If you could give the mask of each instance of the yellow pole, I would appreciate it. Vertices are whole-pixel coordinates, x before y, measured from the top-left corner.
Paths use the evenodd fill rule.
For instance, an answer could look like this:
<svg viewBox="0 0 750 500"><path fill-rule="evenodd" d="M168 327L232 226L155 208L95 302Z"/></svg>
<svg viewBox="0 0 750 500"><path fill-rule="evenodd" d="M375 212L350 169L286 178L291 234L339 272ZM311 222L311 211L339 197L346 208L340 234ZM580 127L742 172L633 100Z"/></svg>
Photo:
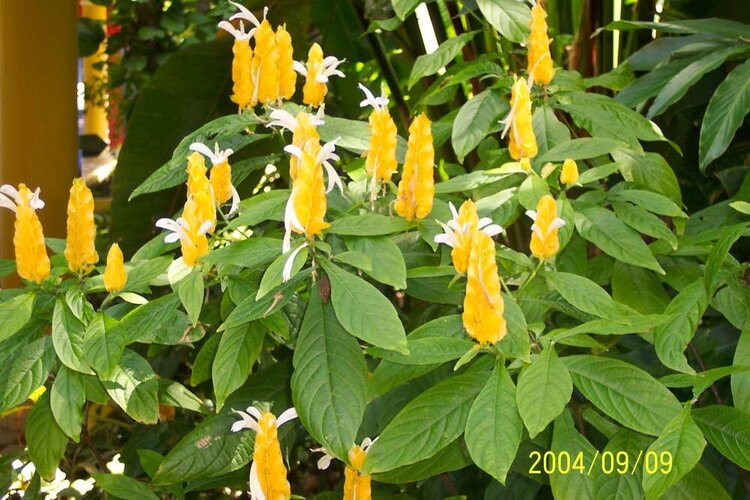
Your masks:
<svg viewBox="0 0 750 500"><path fill-rule="evenodd" d="M78 173L76 88L77 76L77 0L0 0L0 183L16 184L24 182L32 188L41 187L46 207L39 212L47 236L64 237L67 197L71 182ZM3 208L0 212L0 257L12 258L13 213Z"/></svg>
<svg viewBox="0 0 750 500"><path fill-rule="evenodd" d="M105 141L109 142L107 107L108 103L108 95L106 85L108 74L106 66L107 57L106 50L106 40L100 44L98 52L83 59L83 80L85 85L87 97L85 105L85 111L83 129L83 134L95 134ZM93 19L99 21L106 22L107 16L107 8L86 2L82 6L82 17Z"/></svg>

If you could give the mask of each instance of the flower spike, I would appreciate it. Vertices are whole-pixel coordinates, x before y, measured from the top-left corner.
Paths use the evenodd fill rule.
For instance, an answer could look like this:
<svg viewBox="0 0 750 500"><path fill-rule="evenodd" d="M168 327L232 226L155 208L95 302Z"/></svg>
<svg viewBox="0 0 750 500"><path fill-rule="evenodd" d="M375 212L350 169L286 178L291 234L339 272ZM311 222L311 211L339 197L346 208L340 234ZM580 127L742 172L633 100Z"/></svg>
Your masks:
<svg viewBox="0 0 750 500"><path fill-rule="evenodd" d="M51 266L49 258L47 254L42 225L35 211L43 207L44 203L39 197L40 190L30 191L25 184L20 184L17 189L9 185L3 185L0 189L0 206L12 210L16 215L15 222L14 245L17 273L23 279L40 284L50 276Z"/></svg>
<svg viewBox="0 0 750 500"><path fill-rule="evenodd" d="M480 219L477 214L475 205L472 200L468 200L463 203L458 211L450 201L449 206L454 217L446 223L438 222L445 232L435 236L434 242L445 244L452 248L451 255L453 264L458 274L466 274L473 239L479 231L492 237L503 232L501 225L493 224L491 219L486 217Z"/></svg>

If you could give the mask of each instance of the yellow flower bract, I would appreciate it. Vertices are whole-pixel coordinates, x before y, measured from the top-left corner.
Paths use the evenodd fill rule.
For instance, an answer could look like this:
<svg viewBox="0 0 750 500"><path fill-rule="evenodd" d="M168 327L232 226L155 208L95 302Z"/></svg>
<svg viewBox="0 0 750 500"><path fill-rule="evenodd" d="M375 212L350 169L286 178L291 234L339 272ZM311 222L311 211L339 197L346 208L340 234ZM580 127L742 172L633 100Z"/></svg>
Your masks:
<svg viewBox="0 0 750 500"><path fill-rule="evenodd" d="M199 225L206 221L210 221L213 225L212 232L216 222L216 206L211 188L211 184L207 176L207 171L203 155L198 152L193 152L188 158L187 175L188 173L187 188L188 197L194 199L198 213ZM230 174L230 183L231 181L231 172Z"/></svg>
<svg viewBox="0 0 750 500"><path fill-rule="evenodd" d="M467 333L481 344L494 344L504 337L506 333L506 321L504 317L504 303L501 293L494 242L490 236L482 232L477 232L473 237L467 272L467 281L462 320Z"/></svg>
<svg viewBox="0 0 750 500"><path fill-rule="evenodd" d="M532 109L529 86L525 80L521 78L516 80L512 88L511 103L512 120L510 130L509 152L512 157L517 160L524 158L532 158L536 156L538 152L537 144L532 125Z"/></svg>
<svg viewBox="0 0 750 500"><path fill-rule="evenodd" d="M398 194L394 206L397 213L408 220L423 219L432 211L434 192L434 149L431 122L423 112L414 119L409 129L408 147L401 179L398 188Z"/></svg>
<svg viewBox="0 0 750 500"><path fill-rule="evenodd" d="M289 499L291 495L291 489L286 477L287 473L278 438L278 434L275 416L267 411L263 411L261 417L258 421L259 430L256 434L253 455L254 464L262 491L267 499L280 500Z"/></svg>
<svg viewBox="0 0 750 500"><path fill-rule="evenodd" d="M20 201L17 207L15 224L14 243L17 272L21 278L38 283L42 282L50 276L51 267L50 262L46 249L42 225L35 211L30 204L32 193L25 184L20 184L18 189Z"/></svg>
<svg viewBox="0 0 750 500"><path fill-rule="evenodd" d="M253 51L248 40L235 40L233 47L232 75L233 83L233 94L231 98L233 102L237 103L241 111L242 110L253 107L257 102L255 95L255 88L254 81L252 77L252 71Z"/></svg>
<svg viewBox="0 0 750 500"><path fill-rule="evenodd" d="M577 182L579 177L579 173L577 165L575 161L571 159L566 159L563 164L562 169L560 176L560 182L566 185L571 185Z"/></svg>
<svg viewBox="0 0 750 500"><path fill-rule="evenodd" d="M553 223L558 216L558 208L555 199L550 195L545 195L539 199L536 209L537 214L535 222L535 228L532 232L530 244L530 249L533 255L541 260L548 259L556 255L559 249L558 227Z"/></svg>
<svg viewBox="0 0 750 500"><path fill-rule="evenodd" d="M550 83L555 75L555 71L549 48L551 41L548 36L547 31L547 14L538 1L531 9L532 18L530 26L531 33L528 40L528 71L534 81L546 85Z"/></svg>
<svg viewBox="0 0 750 500"><path fill-rule="evenodd" d="M64 252L70 271L82 275L90 274L99 259L95 246L96 226L94 219L94 196L81 177L73 181L67 208L67 230L66 247Z"/></svg>
<svg viewBox="0 0 750 500"><path fill-rule="evenodd" d="M124 257L119 245L116 243L111 246L107 256L106 266L103 278L105 289L110 293L116 293L122 290L125 286L127 282L127 272L124 263Z"/></svg>
<svg viewBox="0 0 750 500"><path fill-rule="evenodd" d="M393 174L397 168L396 152L397 140L397 128L387 108L383 107L372 111L369 117L370 141L366 161L366 169L368 177L373 178L378 182L386 181L390 181Z"/></svg>
<svg viewBox="0 0 750 500"><path fill-rule="evenodd" d="M321 234L323 230L331 225L324 220L327 207L325 187L322 167L316 159L320 146L311 144L308 148L304 149L292 191L294 211L304 231L306 237L309 241L316 235Z"/></svg>
<svg viewBox="0 0 750 500"><path fill-rule="evenodd" d="M318 75L322 73L324 57L323 51L319 44L314 43L309 50L307 64L306 63L307 73L306 80L303 89L303 103L315 107L321 107L328 92L327 84L322 82L317 81Z"/></svg>
<svg viewBox="0 0 750 500"><path fill-rule="evenodd" d="M361 447L356 445L348 452L349 464L345 467L344 500L371 500L371 475L360 475L359 471L363 465L367 455L366 451Z"/></svg>

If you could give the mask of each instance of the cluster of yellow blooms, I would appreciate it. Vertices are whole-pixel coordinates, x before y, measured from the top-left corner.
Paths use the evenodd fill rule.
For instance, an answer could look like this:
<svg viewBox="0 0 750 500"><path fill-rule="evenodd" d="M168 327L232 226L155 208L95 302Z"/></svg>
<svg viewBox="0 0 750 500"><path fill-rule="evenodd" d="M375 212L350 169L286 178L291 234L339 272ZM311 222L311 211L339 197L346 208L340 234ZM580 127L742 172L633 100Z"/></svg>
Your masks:
<svg viewBox="0 0 750 500"><path fill-rule="evenodd" d="M434 148L430 122L425 113L421 113L412 122L409 128L408 146L402 175L398 187L397 197L394 204L394 208L399 215L410 221L425 218L432 210L434 194Z"/></svg>
<svg viewBox="0 0 750 500"><path fill-rule="evenodd" d="M248 9L239 3L231 2L239 11L228 20L220 22L218 26L234 36L232 71L233 85L233 93L232 100L237 103L241 111L255 106L259 103L268 104L291 98L295 91L297 72L306 77L303 102L312 106L320 106L327 92L327 80L332 75L344 76L335 68L342 62L333 57L325 57L319 45L315 44L311 47L306 66L293 60L292 40L284 25L278 26L275 31L266 18L267 8L261 21ZM246 32L244 22L249 22L253 27ZM235 27L231 22L239 19L239 28ZM255 49L251 48L250 41L255 38Z"/></svg>
<svg viewBox="0 0 750 500"><path fill-rule="evenodd" d="M531 32L528 41L528 59L527 70L532 80L541 84L548 85L554 77L555 71L549 48L551 41L547 33L547 15L540 3L535 3L531 10L532 18L530 28Z"/></svg>
<svg viewBox="0 0 750 500"><path fill-rule="evenodd" d="M0 207L5 207L15 212L14 249L18 275L25 280L40 284L51 276L51 265L46 249L43 227L35 211L43 208L45 204L39 197L40 189L33 192L23 183L17 189L9 185L0 186ZM91 273L99 259L95 248L96 228L94 217L94 202L93 195L82 179L78 178L73 181L67 209L67 230L66 247L64 253L70 271L81 277ZM104 276L105 289L112 294L123 290L127 281L127 274L122 253L118 245L114 244L109 251Z"/></svg>

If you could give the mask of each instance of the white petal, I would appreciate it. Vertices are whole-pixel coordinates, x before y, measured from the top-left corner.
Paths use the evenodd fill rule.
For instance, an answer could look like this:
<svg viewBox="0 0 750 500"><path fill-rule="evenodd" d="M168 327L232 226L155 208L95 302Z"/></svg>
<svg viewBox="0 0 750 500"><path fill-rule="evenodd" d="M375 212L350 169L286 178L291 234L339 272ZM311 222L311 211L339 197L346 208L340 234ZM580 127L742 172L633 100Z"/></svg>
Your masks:
<svg viewBox="0 0 750 500"><path fill-rule="evenodd" d="M236 18L241 18L247 20L256 26L260 26L260 23L256 16L248 9L243 5L239 3L229 0L229 2L237 8L240 12L230 17L230 20L234 20ZM264 12L264 18L265 16L265 10Z"/></svg>
<svg viewBox="0 0 750 500"><path fill-rule="evenodd" d="M287 228L284 235L282 243L282 254L284 254L290 250L291 246L291 229Z"/></svg>
<svg viewBox="0 0 750 500"><path fill-rule="evenodd" d="M198 230L199 235L204 235L208 233L212 228L214 224L213 223L212 221L206 221L201 224L201 225Z"/></svg>
<svg viewBox="0 0 750 500"><path fill-rule="evenodd" d="M260 431L257 421L251 417L248 413L235 410L231 410L239 415L240 415L241 419L233 424L231 428L232 432L237 432L244 429L250 429L256 432Z"/></svg>
<svg viewBox="0 0 750 500"><path fill-rule="evenodd" d="M195 142L189 146L189 150L198 152L209 158L214 158L214 153L209 147L204 144L199 142Z"/></svg>
<svg viewBox="0 0 750 500"><path fill-rule="evenodd" d="M221 21L218 25L219 28L224 30L231 34L236 40L249 40L254 32L248 33L244 33L244 31L236 29L230 22L226 21Z"/></svg>
<svg viewBox="0 0 750 500"><path fill-rule="evenodd" d="M168 230L174 232L178 232L182 230L182 226L176 221L168 218L162 218L156 221L155 226L159 228Z"/></svg>
<svg viewBox="0 0 750 500"><path fill-rule="evenodd" d="M0 186L0 192L15 200L17 204L21 202L20 195L16 188L14 186L7 184L3 184L5 185Z"/></svg>
<svg viewBox="0 0 750 500"><path fill-rule="evenodd" d="M130 292L119 293L119 297L131 304L140 305L146 304L150 301L144 297L138 294Z"/></svg>
<svg viewBox="0 0 750 500"><path fill-rule="evenodd" d="M304 64L298 61L293 61L293 69L297 72L306 77L307 75L307 69Z"/></svg>
<svg viewBox="0 0 750 500"><path fill-rule="evenodd" d="M328 175L328 186L326 192L327 194L332 190L334 186L338 186L339 190L343 195L343 184L338 174L332 165L328 161L324 161L323 165Z"/></svg>
<svg viewBox="0 0 750 500"><path fill-rule="evenodd" d="M458 211L457 210L452 202L449 202L449 208L452 214L453 218L453 220L457 220L459 217Z"/></svg>
<svg viewBox="0 0 750 500"><path fill-rule="evenodd" d="M181 238L181 233L176 232L172 232L172 233L167 234L164 239L164 243L170 244L174 243L180 240Z"/></svg>
<svg viewBox="0 0 750 500"><path fill-rule="evenodd" d="M333 456L332 458L329 454L324 454L317 462L317 466L319 470L324 470L328 469L332 461Z"/></svg>
<svg viewBox="0 0 750 500"><path fill-rule="evenodd" d="M15 213L17 209L16 205L10 198L3 194L0 194L0 207L6 208L11 210Z"/></svg>
<svg viewBox="0 0 750 500"><path fill-rule="evenodd" d="M533 210L527 210L525 213L526 215L534 221L536 221L537 217L537 212Z"/></svg>
<svg viewBox="0 0 750 500"><path fill-rule="evenodd" d="M257 474L257 469L254 461L251 466L249 478L249 484L251 499L254 500L265 500L265 495L263 491Z"/></svg>
<svg viewBox="0 0 750 500"><path fill-rule="evenodd" d="M492 219L488 217L483 217L478 220L477 227L479 229L481 229L486 226L492 223Z"/></svg>
<svg viewBox="0 0 750 500"><path fill-rule="evenodd" d="M277 419L277 427L279 427L285 423L294 419L298 418L297 410L293 407L283 412Z"/></svg>
<svg viewBox="0 0 750 500"><path fill-rule="evenodd" d="M550 227L550 229L557 229L563 227L566 223L566 221L560 218L556 218L551 222Z"/></svg>
<svg viewBox="0 0 750 500"><path fill-rule="evenodd" d="M359 83L358 86L363 92L365 95L365 99L360 103L360 107L366 107L369 105L375 109L379 109L379 101L370 90L361 83Z"/></svg>
<svg viewBox="0 0 750 500"><path fill-rule="evenodd" d="M504 230L500 225L496 224L492 224L482 229L482 231L490 236L494 236L503 233Z"/></svg>
<svg viewBox="0 0 750 500"><path fill-rule="evenodd" d="M230 208L229 214L230 216L237 212L239 208L241 200L239 194L234 186L232 184L231 188L232 198L232 204Z"/></svg>
<svg viewBox="0 0 750 500"><path fill-rule="evenodd" d="M45 207L45 202L41 200L40 195L41 189L37 188L33 193L29 205L35 210L39 210Z"/></svg>
<svg viewBox="0 0 750 500"><path fill-rule="evenodd" d="M439 244L442 243L447 245L453 248L455 244L452 235L444 234L439 234L434 237L434 242Z"/></svg>
<svg viewBox="0 0 750 500"><path fill-rule="evenodd" d="M274 109L270 114L270 118L273 120L267 124L267 127L278 126L283 127L292 132L294 132L298 125L296 118L287 111L282 109Z"/></svg>
<svg viewBox="0 0 750 500"><path fill-rule="evenodd" d="M319 126L324 125L325 109L325 103L322 103L315 115L312 117L311 121L314 125Z"/></svg>
<svg viewBox="0 0 750 500"><path fill-rule="evenodd" d="M369 449L374 443L377 439L377 438L374 440L366 436L362 442L361 447L364 451L368 451Z"/></svg>
<svg viewBox="0 0 750 500"><path fill-rule="evenodd" d="M246 412L254 417L255 417L256 420L260 420L262 416L262 414L261 410L256 407L252 406L248 406L250 407L246 408Z"/></svg>
<svg viewBox="0 0 750 500"><path fill-rule="evenodd" d="M301 250L305 248L309 244L305 243L301 245L292 252L291 253L285 262L282 272L282 281L286 282L291 279L291 275L293 268L294 263L297 256Z"/></svg>
<svg viewBox="0 0 750 500"><path fill-rule="evenodd" d="M335 67L345 61L346 60L339 60L334 56L328 56L324 58L323 62L323 66L327 68L330 67Z"/></svg>
<svg viewBox="0 0 750 500"><path fill-rule="evenodd" d="M291 144L284 147L284 151L291 155L295 156L296 157L301 160L302 160L303 156L303 152L302 151L298 146Z"/></svg>

